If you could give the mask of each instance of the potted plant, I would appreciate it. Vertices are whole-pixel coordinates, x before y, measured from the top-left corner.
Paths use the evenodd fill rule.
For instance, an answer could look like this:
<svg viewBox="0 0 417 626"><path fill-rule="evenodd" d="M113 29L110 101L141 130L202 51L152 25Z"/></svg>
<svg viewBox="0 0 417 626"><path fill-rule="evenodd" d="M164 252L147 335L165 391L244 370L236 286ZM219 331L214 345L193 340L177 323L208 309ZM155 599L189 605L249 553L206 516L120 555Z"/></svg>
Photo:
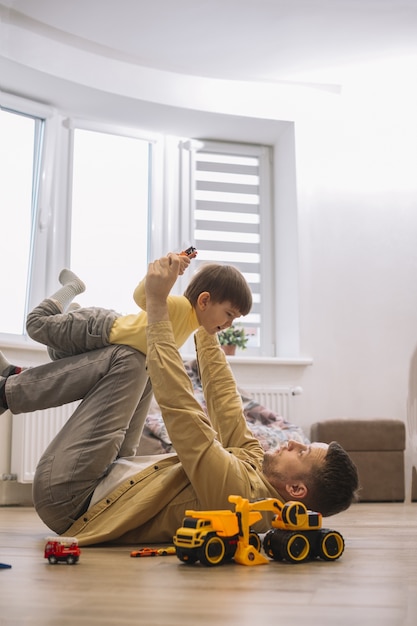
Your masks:
<svg viewBox="0 0 417 626"><path fill-rule="evenodd" d="M235 324L237 325L232 325L228 328L218 333L219 342L226 355L234 355L237 347L244 350L248 341L248 337L245 332L245 329L239 324Z"/></svg>

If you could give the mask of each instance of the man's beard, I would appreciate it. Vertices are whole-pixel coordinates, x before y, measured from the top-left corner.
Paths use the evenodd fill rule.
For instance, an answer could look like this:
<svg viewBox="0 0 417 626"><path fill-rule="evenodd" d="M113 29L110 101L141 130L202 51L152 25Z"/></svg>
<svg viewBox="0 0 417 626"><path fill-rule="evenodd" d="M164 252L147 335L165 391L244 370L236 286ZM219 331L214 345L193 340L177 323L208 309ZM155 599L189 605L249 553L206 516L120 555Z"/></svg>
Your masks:
<svg viewBox="0 0 417 626"><path fill-rule="evenodd" d="M268 480L276 487L277 484L281 485L285 484L284 476L277 467L277 457L272 453L265 453L263 463L262 469L263 473Z"/></svg>

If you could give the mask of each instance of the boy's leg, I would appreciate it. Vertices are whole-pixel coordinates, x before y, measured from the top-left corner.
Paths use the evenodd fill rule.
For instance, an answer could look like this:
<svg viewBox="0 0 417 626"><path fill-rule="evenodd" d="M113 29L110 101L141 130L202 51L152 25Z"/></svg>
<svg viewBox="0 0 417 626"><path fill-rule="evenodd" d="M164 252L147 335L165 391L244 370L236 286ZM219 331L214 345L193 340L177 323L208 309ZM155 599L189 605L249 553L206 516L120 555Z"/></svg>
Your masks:
<svg viewBox="0 0 417 626"><path fill-rule="evenodd" d="M9 362L0 350L0 376L6 378L11 375L17 374L21 372L23 368L14 365Z"/></svg>
<svg viewBox="0 0 417 626"><path fill-rule="evenodd" d="M58 304L60 308L60 312L64 312L68 307L74 298L85 291L85 285L81 279L74 273L70 270L65 268L61 272L59 276L59 282L61 283L62 287L52 295L49 297Z"/></svg>
<svg viewBox="0 0 417 626"><path fill-rule="evenodd" d="M95 307L87 308L78 308L64 313L60 312L60 305L52 299L46 299L28 314L26 326L28 334L32 339L47 346L52 349L54 358L62 358L101 348L109 345L108 338L111 328L118 315L115 311Z"/></svg>
<svg viewBox="0 0 417 626"><path fill-rule="evenodd" d="M47 346L47 351L50 358L53 361L63 358L70 355L63 354L61 351L56 350L51 347ZM78 309L81 308L79 304L74 302L69 305L67 311L73 311Z"/></svg>
<svg viewBox="0 0 417 626"><path fill-rule="evenodd" d="M59 276L59 281L63 286L49 298L60 306L60 312L64 312L68 309L75 308L79 308L79 305L71 304L73 298L85 291L85 285L77 275L70 270L65 268L61 272ZM48 353L52 361L53 360L58 360L59 358L63 358L68 355L58 351L48 346Z"/></svg>
<svg viewBox="0 0 417 626"><path fill-rule="evenodd" d="M26 412L56 406L83 398L81 403L45 451L39 463L34 477L33 490L34 503L39 515L52 530L62 534L87 507L91 496L98 483L106 474L122 448L125 436L145 388L148 377L145 368L145 356L127 346L112 346L107 348L26 370L17 376L10 376L6 382L6 395L9 408L14 413Z"/></svg>
<svg viewBox="0 0 417 626"><path fill-rule="evenodd" d="M54 360L81 353L88 350L94 350L109 345L107 339L107 332L116 317L111 316L110 321L103 313L104 309L89 309L90 313L85 313L74 318L71 314L74 310L79 309L78 305L71 307L71 303L74 298L85 291L85 284L75 273L68 269L63 269L58 277L62 287L46 299L29 314L27 318L26 328L29 336L34 340L47 346L49 355ZM69 308L70 312L67 317L64 312ZM104 335L104 341L100 340Z"/></svg>

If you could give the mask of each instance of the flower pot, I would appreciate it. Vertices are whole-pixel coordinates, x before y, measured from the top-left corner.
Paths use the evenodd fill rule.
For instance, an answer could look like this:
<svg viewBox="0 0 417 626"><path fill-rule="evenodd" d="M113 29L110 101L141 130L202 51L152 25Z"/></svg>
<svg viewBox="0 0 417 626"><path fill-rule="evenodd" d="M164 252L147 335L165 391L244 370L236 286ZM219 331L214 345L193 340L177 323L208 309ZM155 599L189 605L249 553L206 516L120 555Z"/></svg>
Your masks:
<svg viewBox="0 0 417 626"><path fill-rule="evenodd" d="M221 347L226 355L235 355L236 351L236 345L222 345Z"/></svg>

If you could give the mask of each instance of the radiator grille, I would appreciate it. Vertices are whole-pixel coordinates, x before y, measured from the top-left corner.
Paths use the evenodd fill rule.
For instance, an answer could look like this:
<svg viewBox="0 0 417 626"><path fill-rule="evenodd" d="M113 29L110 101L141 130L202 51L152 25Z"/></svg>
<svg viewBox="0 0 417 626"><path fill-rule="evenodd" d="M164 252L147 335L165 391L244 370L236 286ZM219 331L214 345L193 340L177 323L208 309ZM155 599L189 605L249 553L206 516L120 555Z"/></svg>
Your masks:
<svg viewBox="0 0 417 626"><path fill-rule="evenodd" d="M37 464L41 456L48 445L65 423L78 405L80 402L74 402L61 407L29 413L16 415L13 416L12 437L11 473L16 476L19 483L28 483L32 482Z"/></svg>
<svg viewBox="0 0 417 626"><path fill-rule="evenodd" d="M293 396L302 393L302 389L298 387L287 387L283 388L271 387L266 387L262 388L258 387L245 385L245 391L258 403L274 412L281 417L290 422L292 400Z"/></svg>

